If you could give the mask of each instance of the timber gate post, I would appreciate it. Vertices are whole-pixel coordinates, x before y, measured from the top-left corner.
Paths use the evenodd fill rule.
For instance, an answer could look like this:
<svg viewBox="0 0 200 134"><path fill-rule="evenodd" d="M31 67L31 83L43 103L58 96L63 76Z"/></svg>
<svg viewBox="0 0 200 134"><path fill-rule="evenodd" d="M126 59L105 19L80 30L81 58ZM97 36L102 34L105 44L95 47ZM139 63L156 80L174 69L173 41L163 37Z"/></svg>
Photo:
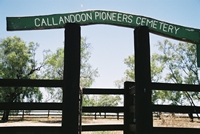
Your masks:
<svg viewBox="0 0 200 134"><path fill-rule="evenodd" d="M136 134L152 134L153 127L152 114L152 110L151 91L151 80L150 61L150 51L149 34L149 30L147 26L138 26L134 31L134 39L135 59L135 78L136 98L136 103L135 107L136 107L135 111L136 117Z"/></svg>
<svg viewBox="0 0 200 134"><path fill-rule="evenodd" d="M131 134L135 133L135 120L136 122L135 113L135 87L133 82L125 82L124 85L124 134Z"/></svg>
<svg viewBox="0 0 200 134"><path fill-rule="evenodd" d="M72 23L70 23L65 25L65 37L64 56L64 77L63 75L64 82L63 89L63 93L62 122L62 134L78 134L78 130L79 128L78 124L79 108L79 92L80 88L79 84L80 80L80 37L81 39L80 32L80 25Z"/></svg>

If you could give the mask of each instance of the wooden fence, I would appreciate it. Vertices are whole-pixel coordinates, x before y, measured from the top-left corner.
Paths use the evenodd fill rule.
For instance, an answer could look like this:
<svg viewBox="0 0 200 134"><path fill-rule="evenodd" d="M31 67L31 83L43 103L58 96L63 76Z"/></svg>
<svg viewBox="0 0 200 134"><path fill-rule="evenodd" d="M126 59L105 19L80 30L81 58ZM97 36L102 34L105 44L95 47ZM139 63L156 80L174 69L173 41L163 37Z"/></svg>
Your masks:
<svg viewBox="0 0 200 134"><path fill-rule="evenodd" d="M126 124L126 119L133 115L133 110L130 110L130 107L83 107L83 112L103 112L120 113L124 113L124 124L98 125L86 125L82 126L82 131L112 131L117 130L124 131L127 125L130 129L129 133L135 133L130 130L135 131L133 123ZM61 127L35 126L31 126L27 127L27 126L22 127L0 127L0 132L3 134L9 134L22 133L31 134L35 133L40 134L38 133L45 134L60 134L62 129L62 125ZM62 110L62 103L0 103L0 110L6 110L4 109L15 110ZM24 87L61 87L64 81L60 80L10 80L2 79L0 82L0 86L6 87L9 86L13 87L17 86ZM161 90L180 91L184 91L199 92L199 85L176 84L156 83L152 83L152 90ZM160 105L152 105L152 111L168 112L183 113L200 113L200 107L182 106ZM200 133L200 129L188 128L173 128L157 127L153 127L154 134L169 134L167 133L174 134L180 133L183 134L190 133L195 134ZM83 94L97 94L124 95L125 91L131 89L106 89L94 88L88 89L83 89ZM123 105L128 106L127 103ZM133 85L136 83L132 83ZM126 96L125 97L126 100Z"/></svg>
<svg viewBox="0 0 200 134"><path fill-rule="evenodd" d="M136 123L137 121L133 119L137 119L135 115L135 104L134 106L135 96L138 94L135 94L135 83L133 82L125 82L125 88L124 93L125 91L124 98L124 134L131 134L135 132L136 127ZM151 83L151 86L152 90L157 90L176 91L181 91L194 92L198 92L200 91L200 87L199 85L181 84L160 83L159 83ZM193 113L195 114L200 113L200 107L198 106L185 106L165 105L153 105L152 103L152 112L163 112L180 113L184 113L188 114L189 113ZM181 133L182 134L186 134L190 133L195 134L200 133L200 129L196 128L184 128L166 127L154 127L152 128L153 134L177 134Z"/></svg>

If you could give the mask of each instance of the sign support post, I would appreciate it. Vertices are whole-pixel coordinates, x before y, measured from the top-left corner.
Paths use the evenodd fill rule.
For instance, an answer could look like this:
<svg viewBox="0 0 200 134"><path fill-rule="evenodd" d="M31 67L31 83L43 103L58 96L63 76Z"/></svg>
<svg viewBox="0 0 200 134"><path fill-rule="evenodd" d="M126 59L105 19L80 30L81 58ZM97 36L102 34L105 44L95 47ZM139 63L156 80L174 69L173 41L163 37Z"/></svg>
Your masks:
<svg viewBox="0 0 200 134"><path fill-rule="evenodd" d="M153 134L152 129L153 131L152 110L151 91L151 82L150 63L150 52L149 33L149 28L146 26L139 26L141 27L137 27L134 31L134 38L135 58L135 82L136 98L135 107L136 107L135 111L136 119L136 134Z"/></svg>
<svg viewBox="0 0 200 134"><path fill-rule="evenodd" d="M80 25L74 23L69 23L65 25L65 37L64 56L64 75L63 77L64 81L63 90L63 94L62 123L62 134L78 134L78 128L79 128L78 124L79 110L78 111L79 105L79 92L80 88L79 84L80 80Z"/></svg>

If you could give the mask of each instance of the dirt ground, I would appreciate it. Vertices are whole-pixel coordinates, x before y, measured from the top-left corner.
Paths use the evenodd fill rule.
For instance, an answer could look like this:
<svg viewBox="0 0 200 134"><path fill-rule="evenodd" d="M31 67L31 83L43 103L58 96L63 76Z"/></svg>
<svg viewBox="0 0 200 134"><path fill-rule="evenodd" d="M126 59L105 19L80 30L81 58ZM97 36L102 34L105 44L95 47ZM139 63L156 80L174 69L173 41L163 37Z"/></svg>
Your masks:
<svg viewBox="0 0 200 134"><path fill-rule="evenodd" d="M154 118L153 122L153 126L156 127L174 127L189 128L200 128L200 119L199 121L196 117L192 123L189 118L175 117L163 117L163 118L159 120L158 118Z"/></svg>
<svg viewBox="0 0 200 134"><path fill-rule="evenodd" d="M23 121L19 119L14 118L9 121L5 123L0 123L0 127L19 126L61 126L61 118L49 117L51 118L25 118ZM194 119L194 122L190 122L190 120L189 118L171 117L163 117L162 119L154 118L153 121L153 126L156 127L176 127L195 128L200 128L200 120L196 119ZM114 119L108 119L100 118L96 119L88 117L82 119L82 125L86 125L103 124L123 124L123 119L118 119L120 120ZM106 132L100 131L102 132L82 132L82 134L123 134L123 132L121 131Z"/></svg>
<svg viewBox="0 0 200 134"><path fill-rule="evenodd" d="M48 120L48 119L46 120L22 120L24 121L18 120L19 121L13 120L3 123L0 123L0 127L9 126L61 126L61 121ZM102 124L123 124L123 120L111 119L86 119L88 120L83 120L82 125L87 125Z"/></svg>
<svg viewBox="0 0 200 134"><path fill-rule="evenodd" d="M2 123L0 123L0 127L7 126L61 126L61 118L55 117L45 118L41 117L41 118L39 117L35 118L29 117L25 117L22 121L21 118L16 118L16 117L14 118L10 118L8 122ZM123 119L118 119L120 120L114 119L109 119L111 118L106 119L102 118L95 119L90 117L86 117L82 118L82 125L86 125L99 124L123 124Z"/></svg>
<svg viewBox="0 0 200 134"><path fill-rule="evenodd" d="M1 123L0 121L0 127L7 126L61 126L61 117L48 117L50 118L44 117L28 117L30 116L26 117L22 120L21 121L21 117L10 117L8 122L4 123ZM190 122L190 119L188 118L174 117L170 117L162 117L162 119L157 119L159 118L154 117L153 122L153 124L156 128L156 126L161 127L185 127L196 128L200 128L200 119L199 121L196 117L194 120L194 122ZM83 117L82 120L82 125L101 124L123 124L123 120L121 117L118 121L116 118L106 118L106 119L102 117L95 119L92 117Z"/></svg>

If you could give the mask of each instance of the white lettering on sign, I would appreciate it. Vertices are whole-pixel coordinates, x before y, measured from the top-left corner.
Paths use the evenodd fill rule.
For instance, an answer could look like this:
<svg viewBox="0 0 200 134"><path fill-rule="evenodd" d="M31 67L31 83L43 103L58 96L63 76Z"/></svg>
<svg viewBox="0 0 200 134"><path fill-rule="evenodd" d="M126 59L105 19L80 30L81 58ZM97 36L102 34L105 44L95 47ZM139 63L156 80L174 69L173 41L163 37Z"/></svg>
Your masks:
<svg viewBox="0 0 200 134"><path fill-rule="evenodd" d="M54 22L54 18L52 16L52 22L54 26L57 25L59 24Z"/></svg>
<svg viewBox="0 0 200 134"><path fill-rule="evenodd" d="M100 12L96 11L95 13L94 11L94 15L93 17L92 13L83 13L71 14L64 16L60 16L57 18L53 17L45 18L35 18L34 23L36 27L49 26L54 26L63 24L68 23L77 23L89 21L95 20L106 21L111 21L125 23L133 23L133 16L131 15L121 13L111 12ZM144 19L142 23L144 23L145 20Z"/></svg>
<svg viewBox="0 0 200 134"><path fill-rule="evenodd" d="M181 27L176 28L178 27L174 27L175 29L175 34L177 34L177 32L180 28Z"/></svg>
<svg viewBox="0 0 200 134"><path fill-rule="evenodd" d="M99 20L99 23L104 22L112 22L125 23L133 25L143 26L147 26L151 29L155 29L160 31L173 34L177 34L180 28L179 26L173 25L160 21L149 18L144 17L140 16L134 16L130 14L121 13L102 11L96 11L92 12L88 12L76 13L65 15L61 15L57 17L48 17L40 18L38 17L34 19L34 23L36 27L43 27L47 26L51 27L52 26L63 25L66 23L81 23L93 21L91 22L98 22Z"/></svg>
<svg viewBox="0 0 200 134"><path fill-rule="evenodd" d="M65 22L63 18L63 17L60 16L59 19L59 24L64 24Z"/></svg>
<svg viewBox="0 0 200 134"><path fill-rule="evenodd" d="M81 14L71 14L67 16L59 16L57 19L53 17L47 18L35 18L34 23L36 27L49 26L54 26L63 24L68 23L83 22L85 22L89 20L92 20L92 13L83 13Z"/></svg>
<svg viewBox="0 0 200 134"><path fill-rule="evenodd" d="M38 27L40 26L40 23L37 21L40 21L39 17L38 19L37 17L34 21L35 26Z"/></svg>
<svg viewBox="0 0 200 134"><path fill-rule="evenodd" d="M154 23L152 25L153 28L156 29L157 29L157 25L158 21L154 20Z"/></svg>
<svg viewBox="0 0 200 134"><path fill-rule="evenodd" d="M116 21L116 13L112 13L112 19L110 20L115 21Z"/></svg>
<svg viewBox="0 0 200 134"><path fill-rule="evenodd" d="M121 18L122 14L120 13L118 13L117 19L118 17L117 21L121 22Z"/></svg>
<svg viewBox="0 0 200 134"><path fill-rule="evenodd" d="M164 32L172 33L173 34L177 34L179 29L181 28L179 27L175 27L177 26L172 25L162 22L160 22L156 20L150 19L143 17L137 17L135 22L136 22L137 25L146 26L147 26L154 29L158 29Z"/></svg>
<svg viewBox="0 0 200 134"><path fill-rule="evenodd" d="M42 25L47 26L47 23L46 23L44 18L42 18L41 26L44 26ZM48 19L48 18L47 17L47 19Z"/></svg>
<svg viewBox="0 0 200 134"><path fill-rule="evenodd" d="M132 23L133 21L133 17L134 16L121 13L109 12L95 12L94 15L95 16L94 19L96 20L111 21L115 21L125 23Z"/></svg>

